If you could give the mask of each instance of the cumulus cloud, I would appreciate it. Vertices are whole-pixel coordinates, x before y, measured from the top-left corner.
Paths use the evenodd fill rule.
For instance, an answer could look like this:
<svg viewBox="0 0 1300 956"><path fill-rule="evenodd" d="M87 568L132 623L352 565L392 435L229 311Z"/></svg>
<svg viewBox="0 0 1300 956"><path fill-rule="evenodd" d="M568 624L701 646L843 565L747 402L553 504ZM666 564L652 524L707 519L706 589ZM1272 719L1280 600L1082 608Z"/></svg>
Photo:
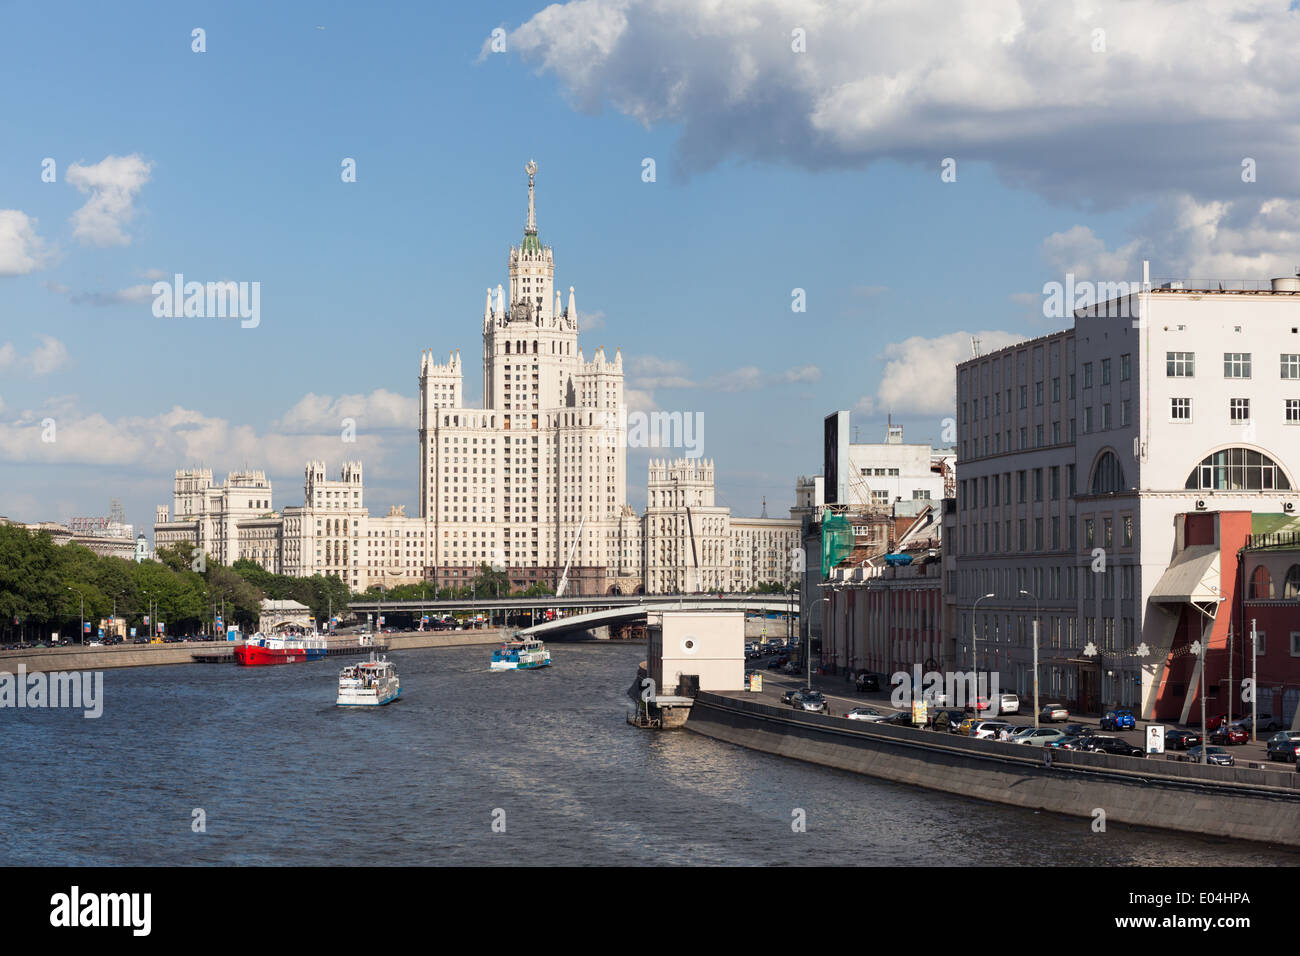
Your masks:
<svg viewBox="0 0 1300 956"><path fill-rule="evenodd" d="M1105 242L1084 225L1075 225L1069 230L1052 234L1043 241L1041 251L1048 264L1063 275L1067 273L1073 274L1077 280L1098 281L1120 281L1134 278L1136 266L1140 271L1140 240L1134 240L1119 249L1108 249Z"/></svg>
<svg viewBox="0 0 1300 956"><path fill-rule="evenodd" d="M41 268L49 258L43 239L36 232L37 221L19 210L11 209L0 209L0 276L16 276L28 274Z"/></svg>
<svg viewBox="0 0 1300 956"><path fill-rule="evenodd" d="M74 212L70 220L74 226L74 236L86 244L98 246L125 246L131 242L123 228L135 217L135 198L150 178L152 164L136 154L126 156L109 156L97 164L87 165L72 163L65 172L67 181L89 197L85 204Z"/></svg>
<svg viewBox="0 0 1300 956"><path fill-rule="evenodd" d="M881 356L885 362L876 394L861 398L853 410L870 416L887 412L921 415L951 415L955 407L955 365L972 357L971 337L979 340L981 352L988 352L1023 340L1023 336L1003 331L984 331L973 333L962 331L930 338L915 336L886 346Z"/></svg>
<svg viewBox="0 0 1300 956"><path fill-rule="evenodd" d="M641 390L652 390L656 388L695 388L696 384L689 374L684 363L678 360L665 359L650 355L641 355L630 358L626 362L628 385Z"/></svg>
<svg viewBox="0 0 1300 956"><path fill-rule="evenodd" d="M26 355L20 354L11 341L0 345L0 371L22 371L34 376L41 376L51 373L64 365L68 358L68 351L62 342L53 336L43 334L39 336L40 344Z"/></svg>
<svg viewBox="0 0 1300 956"><path fill-rule="evenodd" d="M924 164L938 177L940 160L991 164L1006 180L1071 203L1096 206L1167 190L1173 181L1201 196L1223 194L1234 185L1244 154L1267 170L1279 195L1300 196L1300 168L1293 161L1300 73L1294 52L1300 38L1300 20L1283 0L1183 4L1159 0L937 0L868 4L851 0L575 0L547 6L509 34L509 48L542 73L555 76L577 108L591 112L608 106L648 126L671 124L680 131L679 152L686 172L735 158L768 160L813 168L854 167L885 158ZM794 52L793 29L804 30L806 52Z"/></svg>
<svg viewBox="0 0 1300 956"><path fill-rule="evenodd" d="M308 393L286 412L277 423L277 427L289 432L299 432L340 430L344 418L354 419L358 427L377 429L391 428L410 429L418 424L418 405L416 399L380 388L368 394L347 395L336 397Z"/></svg>

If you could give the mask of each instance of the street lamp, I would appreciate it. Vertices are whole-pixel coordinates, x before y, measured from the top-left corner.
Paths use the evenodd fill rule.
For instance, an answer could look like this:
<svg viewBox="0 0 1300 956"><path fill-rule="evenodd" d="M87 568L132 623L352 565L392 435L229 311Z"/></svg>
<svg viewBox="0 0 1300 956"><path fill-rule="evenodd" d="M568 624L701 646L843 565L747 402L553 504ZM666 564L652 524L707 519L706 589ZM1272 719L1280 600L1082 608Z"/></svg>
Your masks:
<svg viewBox="0 0 1300 956"><path fill-rule="evenodd" d="M1195 601L1188 602L1208 620L1203 630L1204 640L1198 642L1199 697L1200 698L1202 723L1201 748L1201 764L1208 764L1208 737L1206 730L1205 671L1205 655L1210 637L1217 614L1218 606L1227 599L1221 595L1213 601L1214 612L1212 613L1199 606ZM1218 592L1218 588L1207 586L1213 591ZM1254 732L1254 721L1252 721L1252 735Z"/></svg>
<svg viewBox="0 0 1300 956"><path fill-rule="evenodd" d="M1033 643L1033 671L1034 725L1037 730L1039 726L1039 603L1036 595L1025 589L1020 589L1019 593L1023 596L1033 597L1035 604L1035 615L1032 623Z"/></svg>
<svg viewBox="0 0 1300 956"><path fill-rule="evenodd" d="M979 693L978 674L979 668L976 647L977 637L975 620L979 603L983 600L995 597L994 593L990 592L975 600L972 610L972 660L975 677L976 703L977 713L978 715L978 699Z"/></svg>
<svg viewBox="0 0 1300 956"><path fill-rule="evenodd" d="M85 626L84 611L84 595L78 589L68 586L68 590L73 591L80 596L80 612L81 622L79 630L79 642L84 643Z"/></svg>

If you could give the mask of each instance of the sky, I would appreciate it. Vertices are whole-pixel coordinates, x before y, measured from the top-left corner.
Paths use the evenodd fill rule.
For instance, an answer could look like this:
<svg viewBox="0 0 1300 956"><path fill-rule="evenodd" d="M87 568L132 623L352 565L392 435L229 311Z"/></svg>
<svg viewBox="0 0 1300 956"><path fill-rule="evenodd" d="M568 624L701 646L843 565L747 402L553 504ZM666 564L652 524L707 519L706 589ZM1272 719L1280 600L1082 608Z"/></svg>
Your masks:
<svg viewBox="0 0 1300 956"><path fill-rule="evenodd" d="M972 336L987 350L1060 327L1043 313L1045 282L1138 280L1144 258L1155 276L1259 279L1295 273L1298 262L1300 15L1285 2L720 0L579 0L567 3L65 3L54 16L47 4L0 0L0 514L29 522L108 514L110 497L122 497L129 520L148 529L178 467L267 470L277 507L301 503L304 462L362 460L371 514L398 503L417 514L417 379L421 350L464 351L468 399L479 401L483 291L506 281L507 250L523 236L528 159L536 160L540 239L554 248L557 287L575 286L584 353L622 348L629 409L703 415L703 454L716 463L718 501L739 514L786 514L797 476L819 473L823 416L849 408L859 441L881 441L890 415L910 441L939 441L953 406L953 363L970 356ZM153 282L179 273L187 280L259 283L259 321L156 315ZM628 501L644 507L646 460L681 450L637 448L628 453ZM342 419L356 420L355 442L343 441Z"/></svg>

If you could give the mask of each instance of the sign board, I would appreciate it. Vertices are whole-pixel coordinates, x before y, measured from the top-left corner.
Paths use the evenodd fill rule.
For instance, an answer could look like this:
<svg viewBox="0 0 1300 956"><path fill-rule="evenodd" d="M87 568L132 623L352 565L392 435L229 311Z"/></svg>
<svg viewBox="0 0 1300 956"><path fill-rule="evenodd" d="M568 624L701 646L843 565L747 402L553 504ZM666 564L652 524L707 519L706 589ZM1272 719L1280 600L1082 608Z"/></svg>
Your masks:
<svg viewBox="0 0 1300 956"><path fill-rule="evenodd" d="M51 642L56 644L59 640L60 636L58 632L54 632L51 637Z"/></svg>
<svg viewBox="0 0 1300 956"><path fill-rule="evenodd" d="M89 622L86 622L83 626L83 630L85 634L90 634L91 626Z"/></svg>
<svg viewBox="0 0 1300 956"><path fill-rule="evenodd" d="M138 635L135 627L130 627L130 638L134 638Z"/></svg>
<svg viewBox="0 0 1300 956"><path fill-rule="evenodd" d="M104 630L101 626L101 628L98 628L98 638L102 639L104 636Z"/></svg>
<svg viewBox="0 0 1300 956"><path fill-rule="evenodd" d="M912 716L913 724L917 726L924 726L927 721L927 702L924 700L914 700L912 706Z"/></svg>
<svg viewBox="0 0 1300 956"><path fill-rule="evenodd" d="M753 692L761 692L762 690L763 675L759 672L755 672L750 675L749 686L749 690Z"/></svg>
<svg viewBox="0 0 1300 956"><path fill-rule="evenodd" d="M1152 724L1145 727L1145 732L1146 754L1163 754L1165 751L1165 737L1166 729L1164 725Z"/></svg>

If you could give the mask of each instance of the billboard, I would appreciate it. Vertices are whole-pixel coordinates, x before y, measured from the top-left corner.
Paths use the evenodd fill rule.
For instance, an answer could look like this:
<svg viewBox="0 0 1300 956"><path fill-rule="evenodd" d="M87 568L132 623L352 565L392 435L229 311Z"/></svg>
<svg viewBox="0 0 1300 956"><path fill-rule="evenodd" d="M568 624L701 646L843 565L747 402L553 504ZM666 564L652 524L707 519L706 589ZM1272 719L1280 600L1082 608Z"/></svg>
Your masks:
<svg viewBox="0 0 1300 956"><path fill-rule="evenodd" d="M823 495L825 504L846 503L848 499L847 488L849 469L849 410L840 410L824 418L824 457L823 466L824 484Z"/></svg>

